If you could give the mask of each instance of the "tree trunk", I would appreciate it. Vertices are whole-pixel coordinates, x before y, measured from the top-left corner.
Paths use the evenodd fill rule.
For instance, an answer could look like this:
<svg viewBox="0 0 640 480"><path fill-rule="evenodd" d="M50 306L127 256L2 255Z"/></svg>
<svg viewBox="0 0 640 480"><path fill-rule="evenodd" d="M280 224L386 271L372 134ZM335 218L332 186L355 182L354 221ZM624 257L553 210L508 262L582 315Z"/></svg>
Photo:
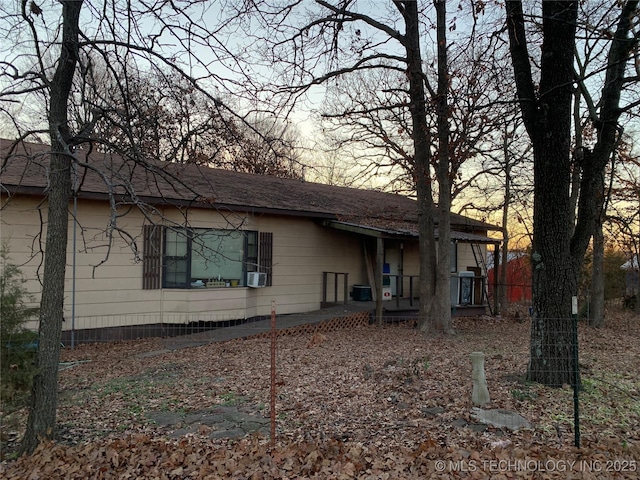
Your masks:
<svg viewBox="0 0 640 480"><path fill-rule="evenodd" d="M424 332L430 328L431 306L435 296L436 279L435 275L436 267L435 209L433 200L430 170L431 154L431 137L427 121L426 99L420 47L420 41L417 2L404 2L402 12L406 26L405 45L407 56L407 72L409 83L409 107L412 118L413 139L414 147L414 176L418 207L419 248L420 252L420 294L419 329Z"/></svg>
<svg viewBox="0 0 640 480"><path fill-rule="evenodd" d="M438 161L436 171L438 183L438 241L435 297L432 306L431 318L432 328L436 330L449 333L453 332L451 316L450 285L451 273L450 259L451 251L451 224L450 220L451 202L451 184L449 172L450 159L449 146L450 131L448 98L449 81L447 61L446 18L446 0L437 0L435 4L437 15L437 54L438 58L437 117L438 147Z"/></svg>
<svg viewBox="0 0 640 480"><path fill-rule="evenodd" d="M503 246L501 254L502 255L500 269L496 268L498 260L494 258L494 276L499 274L498 289L495 293L498 297L498 302L500 311L504 311L508 303L508 270L509 234L508 223L510 203L512 199L511 186L511 173L512 165L509 150L509 137L506 123L505 126L503 144L503 153L505 164L505 180L504 203L502 214L503 238Z"/></svg>
<svg viewBox="0 0 640 480"><path fill-rule="evenodd" d="M58 368L64 305L64 296L68 227L68 210L71 191L71 170L72 156L69 144L71 137L68 127L67 109L69 96L78 58L78 25L82 2L77 0L63 1L63 27L61 52L57 67L51 82L49 120L52 151L49 176L48 211L43 284L40 308L39 343L36 359L37 374L34 378L26 431L21 447L22 452L31 454L42 438L51 439L54 435L56 421Z"/></svg>
<svg viewBox="0 0 640 480"><path fill-rule="evenodd" d="M542 1L542 27L543 41L540 59L540 81L537 90L533 81L521 0L508 0L506 4L510 49L523 119L534 149L534 234L532 255L534 308L531 337L531 356L528 375L529 380L556 386L572 382L571 333L564 323L570 323L571 297L576 294L577 280L586 249L593 234L594 224L598 214L597 197L600 191L600 178L619 138L618 120L622 111L619 105L627 67L638 38L631 35L639 0L630 0L622 3L616 31L609 47L605 80L597 113L592 112L592 121L597 131L597 142L592 152L584 151L577 215L574 229L570 195L571 167L570 160L571 86L575 79L573 51L575 44L578 1ZM580 88L586 88L584 82L579 82Z"/></svg>
<svg viewBox="0 0 640 480"><path fill-rule="evenodd" d="M571 162L570 154L571 140L571 88L573 52L572 48L575 25L576 3L570 9L570 2L545 2L545 6L553 3L556 9L546 9L545 18L558 18L556 38L546 38L542 48L543 70L546 74L541 84L541 109L530 134L533 138L534 152L534 233L532 245L533 297L534 316L532 324L528 380L554 386L572 383L573 374L571 302L572 296L577 295L577 275L571 253L571 206L570 196Z"/></svg>
<svg viewBox="0 0 640 480"><path fill-rule="evenodd" d="M568 155L565 155L565 162L561 162L563 146L561 142L549 140L549 145L539 156L534 167L535 173L534 234L532 248L533 290L533 314L530 347L530 359L527 377L529 381L533 381L552 386L560 386L571 383L573 359L571 347L572 339L571 300L577 289L577 278L570 253L570 239L567 231L568 227L569 180ZM543 181L551 175L553 170L558 177L555 182ZM557 148L556 152L551 151L552 144ZM558 140L562 136L558 134L554 137ZM567 179L563 183L560 178Z"/></svg>
<svg viewBox="0 0 640 480"><path fill-rule="evenodd" d="M571 144L571 113L573 70L573 53L578 5L575 1L546 1L542 3L543 23L543 39L540 68L541 76L537 93L533 83L521 1L508 1L506 5L511 54L523 119L533 145L534 153L534 233L532 245L533 292L533 314L531 332L528 380L554 386L570 384L573 376L571 300L577 289L577 274L571 254L570 180L571 176L570 150Z"/></svg>
<svg viewBox="0 0 640 480"><path fill-rule="evenodd" d="M589 322L590 326L599 328L604 326L604 236L601 224L597 224L593 236L593 260L591 278L590 305L589 306Z"/></svg>

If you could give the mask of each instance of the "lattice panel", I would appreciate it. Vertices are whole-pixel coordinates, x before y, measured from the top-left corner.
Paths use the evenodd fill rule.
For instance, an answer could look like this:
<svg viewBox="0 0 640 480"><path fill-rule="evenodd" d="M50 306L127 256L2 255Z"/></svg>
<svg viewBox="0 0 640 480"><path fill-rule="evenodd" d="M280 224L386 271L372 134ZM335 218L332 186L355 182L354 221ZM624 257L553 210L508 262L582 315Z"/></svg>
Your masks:
<svg viewBox="0 0 640 480"><path fill-rule="evenodd" d="M369 325L370 314L367 310L347 316L334 318L313 324L305 324L276 331L278 337L302 335L312 335L316 333L324 333L331 332L343 329L350 329ZM253 335L247 338L268 338L272 334L269 332L264 332L259 334Z"/></svg>

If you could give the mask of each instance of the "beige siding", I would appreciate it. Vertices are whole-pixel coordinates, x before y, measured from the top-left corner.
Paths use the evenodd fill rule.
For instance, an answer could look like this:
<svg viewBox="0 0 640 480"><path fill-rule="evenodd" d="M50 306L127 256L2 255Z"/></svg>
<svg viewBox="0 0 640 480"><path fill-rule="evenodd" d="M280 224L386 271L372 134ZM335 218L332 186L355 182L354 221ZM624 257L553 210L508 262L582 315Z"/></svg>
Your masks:
<svg viewBox="0 0 640 480"><path fill-rule="evenodd" d="M284 217L264 216L257 219L257 228L262 231L272 231L274 236L273 261L273 286L268 289L262 289L257 299L257 314L267 314L270 309L271 301L275 299L278 313L290 313L310 311L319 308L322 297L322 271L328 271L349 273L349 284L363 283L362 273L364 260L361 251L361 240L356 236L322 227L311 220Z"/></svg>
<svg viewBox="0 0 640 480"><path fill-rule="evenodd" d="M325 228L310 219L271 215L246 215L202 209L192 209L187 212L174 209L160 211L156 221L162 217L166 224L183 225L187 220L192 227L239 228L273 233L273 286L259 289L245 288L173 289L142 290L142 264L129 243L132 239L141 251L143 215L135 210L117 220L119 227L131 236L131 240L114 232L110 250L106 229L110 217L107 203L94 201L82 201L78 206L79 225L77 229L75 310L76 314L75 325L77 329L113 326L232 320L270 314L272 301L280 314L312 311L319 308L322 300L322 271L349 273L348 290L355 284L368 284L361 237L352 233ZM26 285L38 303L40 288L38 274L42 274L40 244L44 249L45 227L41 235L40 218L46 219L46 205L40 205L38 198L16 197L8 204L3 196L3 208L0 212L0 237L9 245L11 261L20 265L28 281ZM404 276L420 274L417 242L403 242ZM65 304L65 319L70 320L72 308L72 245L73 227L70 223ZM458 244L458 272L476 266L470 245ZM329 277L328 299L333 300L333 277ZM408 295L410 282L405 278L403 294ZM338 291L341 299L344 291L341 276ZM63 328L71 329L71 322L67 320ZM418 283L416 279L413 289L417 295Z"/></svg>
<svg viewBox="0 0 640 480"><path fill-rule="evenodd" d="M458 247L458 271L466 271L470 268L474 268L478 266L474 257L471 244L467 244L459 243L457 249ZM485 252L486 248L482 247L480 251Z"/></svg>
<svg viewBox="0 0 640 480"><path fill-rule="evenodd" d="M13 199L10 205L6 205L6 197L2 195L2 210L0 210L0 240L9 250L9 262L19 265L27 281L25 287L36 297L34 303L39 301L40 286L37 281L37 270L40 265L40 274L42 269L41 263L42 257L40 253L40 242L44 246L46 227L41 233L38 203L32 199L21 197ZM42 209L42 215L46 217L46 209Z"/></svg>
<svg viewBox="0 0 640 480"><path fill-rule="evenodd" d="M354 235L321 227L311 220L280 216L243 216L236 214L222 215L211 210L190 210L187 215L179 210L166 210L160 213L169 221L184 225L185 216L193 227L244 228L273 233L273 287L258 289L238 288L142 290L142 267L127 239L115 234L109 251L106 230L110 211L105 203L90 201L79 202L76 255L75 324L77 329L124 325L225 320L269 314L274 299L278 313L290 313L310 311L319 308L322 297L322 271L349 272L349 285L367 283L361 250L361 239ZM37 273L42 274L40 243L44 246L46 227L40 238L40 217L46 219L46 205L39 205L38 198L16 197L7 205L3 196L3 209L0 214L0 236L9 244L11 261L21 265L29 290L35 294L37 303L40 290ZM133 211L118 219L118 227L126 231L141 250L143 217L139 212ZM65 304L65 319L70 320L72 308L72 245L73 227L70 223ZM71 322L67 320L63 328L71 329Z"/></svg>

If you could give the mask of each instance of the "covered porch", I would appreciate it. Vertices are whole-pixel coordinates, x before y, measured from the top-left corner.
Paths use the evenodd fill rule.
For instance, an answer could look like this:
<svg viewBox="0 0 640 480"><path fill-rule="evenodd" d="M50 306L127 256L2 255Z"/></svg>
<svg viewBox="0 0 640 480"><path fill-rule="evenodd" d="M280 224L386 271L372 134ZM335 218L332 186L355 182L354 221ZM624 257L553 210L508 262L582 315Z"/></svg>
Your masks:
<svg viewBox="0 0 640 480"><path fill-rule="evenodd" d="M361 237L367 284L361 285L352 283L347 272L323 271L322 308L354 302L372 302L375 319L379 321L389 318L417 317L419 306L419 266L417 234L408 228L391 229L338 221L325 221L324 226L352 233ZM500 241L478 233L451 231L451 302L452 316L473 316L498 313L497 298L489 299L486 258L487 246L493 245L495 257L499 257Z"/></svg>

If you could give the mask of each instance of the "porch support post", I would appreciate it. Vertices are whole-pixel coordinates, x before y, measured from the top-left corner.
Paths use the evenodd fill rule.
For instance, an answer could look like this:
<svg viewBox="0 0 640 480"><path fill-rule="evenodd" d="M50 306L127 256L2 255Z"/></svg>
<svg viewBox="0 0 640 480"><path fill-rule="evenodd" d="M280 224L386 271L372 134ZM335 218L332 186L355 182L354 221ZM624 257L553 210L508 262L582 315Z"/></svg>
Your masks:
<svg viewBox="0 0 640 480"><path fill-rule="evenodd" d="M496 241L494 251L494 276L493 280L494 304L494 315L500 315L500 298L499 285L502 283L499 282L500 262L500 243ZM502 282L504 284L506 289L506 283Z"/></svg>
<svg viewBox="0 0 640 480"><path fill-rule="evenodd" d="M376 301L376 310L375 314L376 318L376 323L378 326L382 326L382 287L383 266L384 260L384 240L379 237L376 240L376 258L375 273L374 277L375 281Z"/></svg>
<svg viewBox="0 0 640 480"><path fill-rule="evenodd" d="M323 293L322 302L324 306L327 302L327 278L328 272L323 272Z"/></svg>
<svg viewBox="0 0 640 480"><path fill-rule="evenodd" d="M348 302L348 294L349 296L348 289L349 284L348 281L349 276L348 272L343 274L344 278L344 284L343 288L344 288L343 298L344 302L345 306Z"/></svg>

